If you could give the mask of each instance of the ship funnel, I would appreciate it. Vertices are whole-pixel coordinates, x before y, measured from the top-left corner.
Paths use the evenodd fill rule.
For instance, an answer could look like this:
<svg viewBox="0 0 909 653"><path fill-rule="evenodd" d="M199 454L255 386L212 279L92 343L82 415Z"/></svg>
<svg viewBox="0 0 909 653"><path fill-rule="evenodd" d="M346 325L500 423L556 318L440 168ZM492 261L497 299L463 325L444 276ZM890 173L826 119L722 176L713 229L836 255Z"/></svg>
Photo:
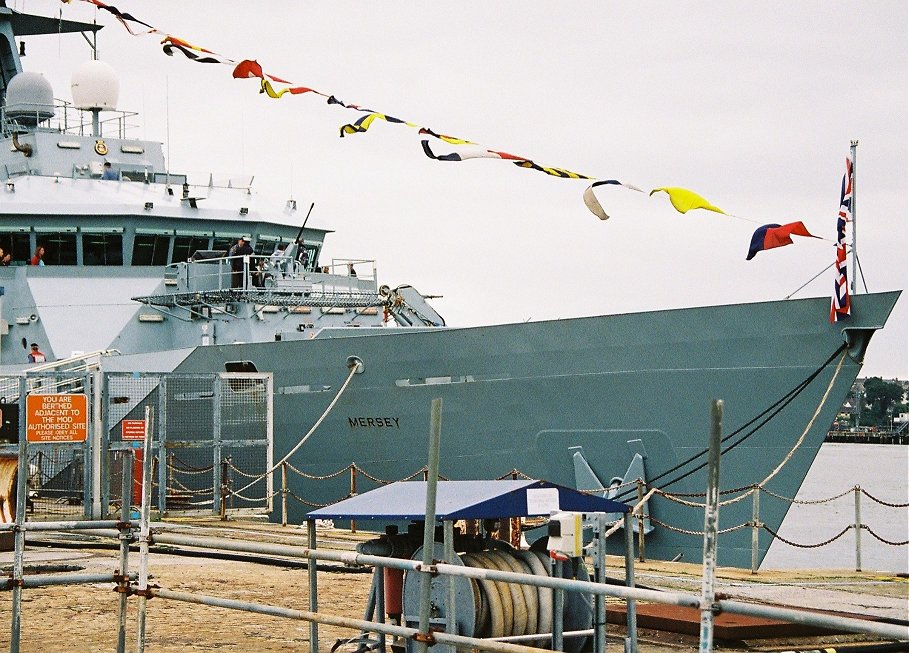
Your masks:
<svg viewBox="0 0 909 653"><path fill-rule="evenodd" d="M107 63L97 60L92 60L84 63L76 69L72 76L71 87L73 101L76 108L86 110L116 110L119 93L119 81L115 70Z"/></svg>
<svg viewBox="0 0 909 653"><path fill-rule="evenodd" d="M51 85L39 72L25 71L16 75L10 80L6 94L6 108L5 113L7 119L16 121L23 125L36 126L54 116L54 106L53 91Z"/></svg>

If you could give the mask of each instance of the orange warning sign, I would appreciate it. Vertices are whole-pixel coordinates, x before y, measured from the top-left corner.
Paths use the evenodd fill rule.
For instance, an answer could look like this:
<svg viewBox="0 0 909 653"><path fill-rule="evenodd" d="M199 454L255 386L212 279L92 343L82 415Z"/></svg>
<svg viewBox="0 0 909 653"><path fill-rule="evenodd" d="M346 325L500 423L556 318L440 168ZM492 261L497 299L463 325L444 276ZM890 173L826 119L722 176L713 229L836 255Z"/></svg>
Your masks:
<svg viewBox="0 0 909 653"><path fill-rule="evenodd" d="M132 420L124 419L121 424L122 426L122 440L127 441L143 441L145 436L145 420Z"/></svg>
<svg viewBox="0 0 909 653"><path fill-rule="evenodd" d="M45 395L29 394L26 399L26 438L28 442L42 443L77 443L86 441L88 430L87 396L83 394L59 395Z"/></svg>

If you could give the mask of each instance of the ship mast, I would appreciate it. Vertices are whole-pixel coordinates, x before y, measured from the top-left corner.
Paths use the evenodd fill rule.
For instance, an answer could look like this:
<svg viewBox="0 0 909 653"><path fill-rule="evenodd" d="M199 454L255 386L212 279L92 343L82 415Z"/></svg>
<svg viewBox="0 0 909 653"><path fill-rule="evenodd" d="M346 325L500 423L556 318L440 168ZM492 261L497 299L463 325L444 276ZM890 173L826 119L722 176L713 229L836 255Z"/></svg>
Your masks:
<svg viewBox="0 0 909 653"><path fill-rule="evenodd" d="M856 153L858 140L851 140L852 177L852 197L851 202L852 224L852 271L851 292L855 296L857 288L857 267L858 263L857 248L856 225Z"/></svg>

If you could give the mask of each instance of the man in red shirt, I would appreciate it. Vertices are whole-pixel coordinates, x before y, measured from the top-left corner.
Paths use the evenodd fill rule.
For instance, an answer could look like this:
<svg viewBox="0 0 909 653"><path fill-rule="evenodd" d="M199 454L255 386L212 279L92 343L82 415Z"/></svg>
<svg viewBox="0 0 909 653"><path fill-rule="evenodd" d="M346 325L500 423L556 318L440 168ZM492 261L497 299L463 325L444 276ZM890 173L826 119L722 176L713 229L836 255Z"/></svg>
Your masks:
<svg viewBox="0 0 909 653"><path fill-rule="evenodd" d="M46 356L40 351L37 343L31 343L30 348L32 349L28 355L28 363L42 363L47 361Z"/></svg>

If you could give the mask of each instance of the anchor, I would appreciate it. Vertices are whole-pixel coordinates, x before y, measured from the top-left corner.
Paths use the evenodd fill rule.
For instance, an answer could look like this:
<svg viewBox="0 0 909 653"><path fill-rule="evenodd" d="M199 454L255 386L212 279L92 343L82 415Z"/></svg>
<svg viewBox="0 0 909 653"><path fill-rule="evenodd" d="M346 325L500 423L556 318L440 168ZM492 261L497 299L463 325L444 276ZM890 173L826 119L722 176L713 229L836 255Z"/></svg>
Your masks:
<svg viewBox="0 0 909 653"><path fill-rule="evenodd" d="M588 462L581 446L570 447L575 473L575 487L580 491L588 492L597 496L613 499L618 495L619 487L633 483L638 479L642 479L646 485L647 479L645 465L646 451L640 438L627 441L632 448L638 448L640 452L635 452L623 477L616 476L611 479L608 486L601 481ZM648 534L654 530L649 518L649 499L642 508L644 535ZM619 521L623 516L619 513L611 513L606 516L608 521ZM638 532L638 520L633 520L632 525L633 532Z"/></svg>

